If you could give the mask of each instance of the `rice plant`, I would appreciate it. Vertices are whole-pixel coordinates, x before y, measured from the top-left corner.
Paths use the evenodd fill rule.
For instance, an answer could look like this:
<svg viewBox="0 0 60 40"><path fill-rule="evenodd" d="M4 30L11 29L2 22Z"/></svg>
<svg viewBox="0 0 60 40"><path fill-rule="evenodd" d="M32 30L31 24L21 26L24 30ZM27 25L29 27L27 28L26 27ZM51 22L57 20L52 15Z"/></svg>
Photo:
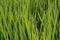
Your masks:
<svg viewBox="0 0 60 40"><path fill-rule="evenodd" d="M60 40L60 0L0 0L0 40Z"/></svg>

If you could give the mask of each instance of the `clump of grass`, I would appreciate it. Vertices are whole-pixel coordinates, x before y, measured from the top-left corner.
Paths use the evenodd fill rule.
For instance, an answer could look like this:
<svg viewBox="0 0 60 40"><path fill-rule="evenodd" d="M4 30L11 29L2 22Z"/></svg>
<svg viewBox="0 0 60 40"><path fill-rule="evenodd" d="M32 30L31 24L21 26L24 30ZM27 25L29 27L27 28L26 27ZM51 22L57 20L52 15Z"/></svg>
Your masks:
<svg viewBox="0 0 60 40"><path fill-rule="evenodd" d="M52 0L54 1L50 0L0 0L0 40L60 40L60 1L58 0Z"/></svg>

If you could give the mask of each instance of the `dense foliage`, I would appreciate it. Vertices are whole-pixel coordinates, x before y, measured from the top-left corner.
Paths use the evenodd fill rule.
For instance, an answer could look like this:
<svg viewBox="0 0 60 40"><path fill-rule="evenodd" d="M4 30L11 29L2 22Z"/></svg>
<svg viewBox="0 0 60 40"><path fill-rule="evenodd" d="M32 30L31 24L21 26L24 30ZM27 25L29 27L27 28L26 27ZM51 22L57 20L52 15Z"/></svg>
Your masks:
<svg viewBox="0 0 60 40"><path fill-rule="evenodd" d="M60 0L0 0L0 40L60 40Z"/></svg>

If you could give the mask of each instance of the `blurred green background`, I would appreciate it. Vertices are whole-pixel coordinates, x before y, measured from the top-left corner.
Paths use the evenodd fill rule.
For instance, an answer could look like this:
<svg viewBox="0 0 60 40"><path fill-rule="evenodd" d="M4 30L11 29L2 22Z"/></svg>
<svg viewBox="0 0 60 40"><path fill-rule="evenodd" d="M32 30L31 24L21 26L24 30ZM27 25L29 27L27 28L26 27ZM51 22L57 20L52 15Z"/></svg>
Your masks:
<svg viewBox="0 0 60 40"><path fill-rule="evenodd" d="M60 40L60 0L0 0L0 40Z"/></svg>

